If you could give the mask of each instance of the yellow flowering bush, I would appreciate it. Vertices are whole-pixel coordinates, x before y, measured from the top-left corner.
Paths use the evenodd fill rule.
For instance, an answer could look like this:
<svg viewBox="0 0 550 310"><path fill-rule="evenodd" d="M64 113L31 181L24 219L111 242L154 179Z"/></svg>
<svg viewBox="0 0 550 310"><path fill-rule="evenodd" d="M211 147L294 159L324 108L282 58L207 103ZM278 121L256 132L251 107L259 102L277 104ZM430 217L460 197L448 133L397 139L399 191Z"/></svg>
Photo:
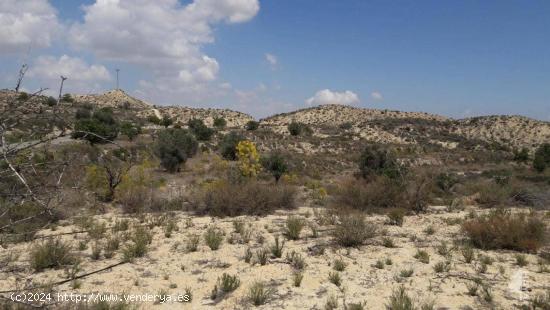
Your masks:
<svg viewBox="0 0 550 310"><path fill-rule="evenodd" d="M255 177L260 172L261 168L260 159L255 144L249 141L244 140L238 143L236 149L237 153L237 157L239 164L239 168L241 172L244 176L251 177Z"/></svg>
<svg viewBox="0 0 550 310"><path fill-rule="evenodd" d="M123 176L120 184L116 190L116 200L122 205L124 212L133 213L143 211L147 204L151 202L151 193L154 183L150 176L150 172L145 165L139 165L133 167L130 171Z"/></svg>
<svg viewBox="0 0 550 310"><path fill-rule="evenodd" d="M110 192L107 173L106 173L104 168L94 164L86 166L85 184L87 188L93 192L102 200L108 200L109 198Z"/></svg>

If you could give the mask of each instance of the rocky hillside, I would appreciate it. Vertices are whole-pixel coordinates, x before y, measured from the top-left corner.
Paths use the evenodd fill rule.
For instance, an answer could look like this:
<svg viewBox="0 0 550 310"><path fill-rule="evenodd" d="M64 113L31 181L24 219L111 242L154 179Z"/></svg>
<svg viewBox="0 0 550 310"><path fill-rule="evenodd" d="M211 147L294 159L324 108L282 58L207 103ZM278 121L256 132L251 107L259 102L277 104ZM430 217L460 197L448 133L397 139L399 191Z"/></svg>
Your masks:
<svg viewBox="0 0 550 310"><path fill-rule="evenodd" d="M150 115L155 115L160 118L164 115L168 115L170 117L176 122L186 124L189 120L194 118L203 120L207 126L212 126L214 118L220 117L225 119L227 123L227 127L237 127L242 128L249 121L254 119L250 115L240 112L227 109L199 108L194 108L179 106L156 106L158 107L140 111L139 116L146 117Z"/></svg>
<svg viewBox="0 0 550 310"><path fill-rule="evenodd" d="M310 108L303 109L288 113L279 114L263 119L262 123L269 126L285 126L292 121L313 125L340 125L344 123L351 123L355 125L359 125L367 121L390 118L395 119L409 119L411 118L438 121L444 121L448 119L447 117L427 113L417 112L407 112L384 110L370 109L366 109L342 105L322 105Z"/></svg>
<svg viewBox="0 0 550 310"><path fill-rule="evenodd" d="M416 112L406 112L358 108L354 107L338 105L325 105L276 115L262 120L262 125L282 133L287 131L286 126L293 121L308 124L313 130L315 135L322 137L325 128L336 127L347 128L352 134L370 141L384 143L415 144L422 144L427 143L436 144L449 148L454 148L460 143L474 144L477 142L489 144L497 143L515 149L526 147L532 149L542 143L550 141L550 123L519 116L486 116L457 120L438 115Z"/></svg>
<svg viewBox="0 0 550 310"><path fill-rule="evenodd" d="M486 116L484 117L476 117L456 121L456 128L455 133L463 135L469 138L475 138L488 141L495 141L506 145L510 145L518 147L534 148L542 143L550 141L550 123L536 120L521 116Z"/></svg>
<svg viewBox="0 0 550 310"><path fill-rule="evenodd" d="M178 106L154 106L148 103L130 96L121 90L112 90L103 94L95 95L72 95L78 103L90 103L94 105L137 110L138 116L145 117L154 115L160 118L166 115L172 118L174 122L187 123L191 118L203 119L207 125L211 126L215 117L221 117L227 120L227 127L241 127L254 118L246 114L226 109L210 109L194 108Z"/></svg>
<svg viewBox="0 0 550 310"><path fill-rule="evenodd" d="M150 109L153 106L143 101L130 96L121 90L111 90L103 94L81 95L71 95L77 102L84 102L99 106L104 106L120 108Z"/></svg>
<svg viewBox="0 0 550 310"><path fill-rule="evenodd" d="M294 121L309 125L313 130L314 137L323 138L341 135L342 129L356 140L361 139L381 143L414 144L420 145L435 144L451 149L461 145L470 148L483 144L490 146L500 145L513 149L517 149L525 147L532 150L542 143L550 141L550 123L521 116L484 116L457 120L438 115L419 112L407 112L359 108L340 105L324 105L271 116L260 121L262 126L280 134L288 134L287 125ZM247 114L226 109L196 108L177 106L155 106L130 96L121 90L113 90L99 95L72 95L76 104L91 104L97 106L108 106L142 118L154 115L160 118L166 115L183 125L193 118L202 119L207 125L212 126L214 118L219 117L226 119L228 127L241 128L253 118ZM39 108L43 112L53 108L44 104L47 98L42 96L37 96L18 108L18 112L25 113L30 109ZM0 94L0 106L14 99L16 95L13 91L2 90ZM72 114L73 103L63 102L57 109Z"/></svg>

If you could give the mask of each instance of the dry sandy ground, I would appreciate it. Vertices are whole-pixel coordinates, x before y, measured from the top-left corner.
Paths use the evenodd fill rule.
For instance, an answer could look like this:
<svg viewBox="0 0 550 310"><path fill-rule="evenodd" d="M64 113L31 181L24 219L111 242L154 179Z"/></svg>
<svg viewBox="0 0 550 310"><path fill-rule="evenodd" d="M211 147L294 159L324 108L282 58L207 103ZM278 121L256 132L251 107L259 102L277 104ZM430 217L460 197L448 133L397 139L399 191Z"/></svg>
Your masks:
<svg viewBox="0 0 550 310"><path fill-rule="evenodd" d="M324 309L327 298L332 295L338 298L338 308L344 309L343 302L351 303L366 302L366 309L384 309L393 289L403 285L418 304L434 300L436 309L481 309L485 308L512 309L522 304L521 298L529 298L548 289L550 282L550 273L540 273L537 255L526 255L529 264L523 268L516 265L515 252L501 251L485 251L494 261L483 274L479 272L480 264L477 258L470 264L465 263L460 250L451 251L451 268L449 272L436 273L433 265L446 259L436 251L442 240L452 249L454 239L460 238L460 226L449 219L466 218L468 210L450 213L441 208L432 208L430 213L418 216L407 216L402 227L385 225L385 216L372 216L367 219L378 224L382 234L360 248L346 249L333 245L330 235L330 226L318 226L319 237L313 238L311 228L305 227L298 241L286 241L282 258L270 258L267 265L245 263L243 257L247 248L257 249L271 245L274 241L274 236L283 234L287 212L260 218L243 217L252 233L251 241L247 244L239 243L237 235L233 244L227 242L233 232L233 218L190 217L183 213L175 213L179 230L166 239L162 226L153 228L154 237L147 256L82 279L80 288L73 290L70 283L56 287L59 292L97 293L155 294L164 289L170 294L185 294L185 288L190 288L193 296L192 303L140 303L141 309L233 309L254 308L247 299L248 288L254 281L262 280L274 289L274 293L262 309ZM3 269L0 275L0 290L8 290L32 283L46 283L66 279L64 270L48 270L34 274L29 266L28 255L32 242L10 246L0 252L0 261L10 253L20 253L18 261ZM220 249L214 252L206 246L203 237L197 252L186 252L185 246L188 235L204 233L212 224L226 231L225 239ZM81 274L121 261L120 251L111 259L90 260L91 248L78 252L78 242L90 239L85 233L63 236L63 240L70 241L83 260ZM235 291L213 301L209 296L217 280L224 273L239 276L241 284ZM293 268L285 261L286 254L294 250L302 254L307 264L303 272L304 278L300 287L294 287L292 281ZM476 277L482 278L492 292L494 303L489 306L481 296L469 296L467 286ZM340 288L328 281L334 259L341 259L348 265L341 274L342 284ZM311 208L302 208L291 213L302 215L309 223L317 220ZM41 234L56 234L78 230L75 225L67 225ZM430 253L430 261L426 264L414 258L418 248ZM97 221L104 221L112 226L114 214L96 216ZM393 239L396 248L383 247L382 240L384 235ZM375 267L376 261L392 259L392 265L384 265L383 270ZM409 268L415 271L409 278L400 277L400 271ZM432 235L424 231L431 226L435 231Z"/></svg>

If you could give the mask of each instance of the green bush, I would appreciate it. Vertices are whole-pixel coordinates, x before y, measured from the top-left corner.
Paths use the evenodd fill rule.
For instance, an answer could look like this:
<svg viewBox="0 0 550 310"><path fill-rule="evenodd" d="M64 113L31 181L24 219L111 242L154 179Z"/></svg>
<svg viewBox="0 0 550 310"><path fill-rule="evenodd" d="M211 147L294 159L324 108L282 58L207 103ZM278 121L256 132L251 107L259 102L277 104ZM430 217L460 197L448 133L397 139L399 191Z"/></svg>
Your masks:
<svg viewBox="0 0 550 310"><path fill-rule="evenodd" d="M185 161L196 153L198 148L198 144L194 137L185 130L176 128L170 128L161 131L158 135L154 147L154 151L156 155L160 160L163 168L170 172L178 172L181 164L186 162Z"/></svg>
<svg viewBox="0 0 550 310"><path fill-rule="evenodd" d="M159 119L156 115L152 114L152 115L147 116L147 121L154 124L159 125L161 124L161 119Z"/></svg>
<svg viewBox="0 0 550 310"><path fill-rule="evenodd" d="M45 99L44 104L45 104L51 107L56 105L57 103L57 99L53 98L55 97L50 96Z"/></svg>
<svg viewBox="0 0 550 310"><path fill-rule="evenodd" d="M227 123L225 119L221 117L215 117L213 121L213 126L217 128L222 129L226 127Z"/></svg>
<svg viewBox="0 0 550 310"><path fill-rule="evenodd" d="M231 132L231 133L225 136L220 143L218 147L219 150L223 158L227 159L228 160L236 160L237 158L237 152L236 148L239 142L244 140L246 139L242 136L234 132Z"/></svg>
<svg viewBox="0 0 550 310"><path fill-rule="evenodd" d="M341 129L344 130L348 130L353 128L353 124L350 122L345 122L339 125L340 130Z"/></svg>
<svg viewBox="0 0 550 310"><path fill-rule="evenodd" d="M74 100L70 94L67 93L62 96L61 101L69 103L73 103L74 101Z"/></svg>
<svg viewBox="0 0 550 310"><path fill-rule="evenodd" d="M277 183L283 174L288 171L288 167L284 158L281 154L277 153L273 153L261 159L261 163L265 170L271 173Z"/></svg>
<svg viewBox="0 0 550 310"><path fill-rule="evenodd" d="M29 99L30 97L28 93L24 92L19 92L17 99L21 101L25 101Z"/></svg>
<svg viewBox="0 0 550 310"><path fill-rule="evenodd" d="M159 125L161 125L165 127L166 128L173 124L173 120L167 115L163 115L163 117L160 121L159 119Z"/></svg>
<svg viewBox="0 0 550 310"><path fill-rule="evenodd" d="M209 227L206 232L205 231L204 238L206 243L210 248L212 250L218 250L223 241L223 232L215 227Z"/></svg>
<svg viewBox="0 0 550 310"><path fill-rule="evenodd" d="M240 281L237 275L232 276L228 274L224 273L223 273L221 278L218 278L218 285L217 285L223 293L229 293L237 289L240 285Z"/></svg>
<svg viewBox="0 0 550 310"><path fill-rule="evenodd" d="M546 168L550 166L550 143L546 143L544 144L543 144L536 150L533 162L533 166L537 172L543 172Z"/></svg>
<svg viewBox="0 0 550 310"><path fill-rule="evenodd" d="M363 178L370 178L375 175L384 175L392 179L396 179L404 174L404 168L400 165L392 152L377 145L368 145L361 154L359 161L359 169Z"/></svg>
<svg viewBox="0 0 550 310"><path fill-rule="evenodd" d="M245 126L246 130L251 131L253 131L259 128L259 122L251 120L252 121L248 121Z"/></svg>
<svg viewBox="0 0 550 310"><path fill-rule="evenodd" d="M75 262L75 258L71 251L71 246L59 239L53 239L51 238L46 241L35 245L31 248L30 255L30 262L31 266L35 271L39 272L45 269L58 267L71 264Z"/></svg>
<svg viewBox="0 0 550 310"><path fill-rule="evenodd" d="M212 135L214 134L214 130L211 130L213 129L207 127L202 120L196 119L192 119L188 121L188 126L191 132L196 136L197 140L202 141L206 141L210 140Z"/></svg>
<svg viewBox="0 0 550 310"><path fill-rule="evenodd" d="M84 139L88 141L92 144L112 142L118 136L119 128L117 120L113 117L113 112L111 108L105 107L94 112L90 117L86 117L82 113L75 123L74 130L72 134L72 138L77 139Z"/></svg>
<svg viewBox="0 0 550 310"><path fill-rule="evenodd" d="M311 128L305 124L293 121L287 126L287 128L289 132L292 136L298 136L304 134L311 134L312 132Z"/></svg>
<svg viewBox="0 0 550 310"><path fill-rule="evenodd" d="M141 126L138 126L140 125L129 122L123 122L120 127L120 130L122 134L127 136L130 141L132 141L135 137L141 133Z"/></svg>

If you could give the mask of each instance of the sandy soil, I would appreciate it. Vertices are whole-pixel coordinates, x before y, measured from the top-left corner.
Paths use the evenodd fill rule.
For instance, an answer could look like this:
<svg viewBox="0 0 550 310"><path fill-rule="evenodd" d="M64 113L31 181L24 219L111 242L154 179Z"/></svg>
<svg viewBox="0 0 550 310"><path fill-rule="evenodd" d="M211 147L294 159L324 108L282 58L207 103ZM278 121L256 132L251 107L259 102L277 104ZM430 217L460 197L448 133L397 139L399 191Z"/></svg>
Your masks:
<svg viewBox="0 0 550 310"><path fill-rule="evenodd" d="M318 226L318 235L315 239L310 228L303 228L299 241L286 240L282 258L270 258L266 265L246 263L243 258L247 247L253 251L273 244L275 235L283 235L287 212L260 218L242 217L251 233L251 240L246 244L234 233L233 218L191 217L184 213L174 214L180 231L175 231L170 238L165 237L163 227L153 227L154 238L147 256L82 279L78 289L73 289L70 282L55 288L60 292L97 293L156 294L165 289L169 294L184 294L187 287L192 291L192 303L139 303L142 309L156 308L175 309L239 309L252 307L247 298L248 289L254 281L262 280L275 290L266 305L259 307L265 309L323 309L330 295L338 298L339 308L343 308L343 302L351 303L366 302L366 309L383 309L393 289L403 285L418 304L431 301L435 302L435 309L470 309L491 308L480 296L469 296L467 286L478 276L490 287L493 297L493 307L499 309L512 309L522 303L521 298L532 297L548 288L550 281L550 273L540 273L536 255L526 255L529 265L522 267L516 265L515 252L499 251L476 251L495 260L483 274L479 272L480 262L465 263L460 250L451 251L450 259L437 254L437 247L444 241L451 250L454 241L460 236L460 226L453 220L467 217L468 210L449 213L443 208L433 208L429 215L407 216L403 227L385 225L385 216L372 216L367 219L379 225L380 235L362 247L347 249L333 245L329 226ZM67 278L63 269L35 273L30 269L28 253L33 243L21 243L0 251L1 262L10 253L20 254L17 261L8 265L0 275L0 290L8 290L26 285L59 281ZM122 258L120 251L111 259L91 260L91 245L84 251L77 251L79 240L92 244L86 233L65 235L62 239L69 242L82 258L82 274L119 262ZM226 233L221 249L214 251L207 247L202 236L197 252L188 252L184 249L189 234L202 234L212 224ZM222 273L239 276L241 284L235 291L215 300L210 299L210 293ZM284 257L293 250L304 256L307 265L303 272L304 277L300 287L294 287L292 281L293 269ZM328 281L335 258L346 262L346 269L341 273L342 283L340 288ZM60 226L54 231L42 231L41 235L59 234L80 230L75 225ZM312 208L302 208L293 212L313 223L317 219ZM449 259L452 268L447 272L435 273L434 264ZM429 263L423 263L413 257L419 248L431 254ZM112 225L117 215L107 214L94 218ZM393 239L395 248L383 247L383 236ZM384 261L389 258L393 263L380 269L375 266L378 260ZM407 278L400 276L400 271L411 268L414 274ZM433 235L426 232L428 227L434 228ZM227 242L234 238L233 245Z"/></svg>

